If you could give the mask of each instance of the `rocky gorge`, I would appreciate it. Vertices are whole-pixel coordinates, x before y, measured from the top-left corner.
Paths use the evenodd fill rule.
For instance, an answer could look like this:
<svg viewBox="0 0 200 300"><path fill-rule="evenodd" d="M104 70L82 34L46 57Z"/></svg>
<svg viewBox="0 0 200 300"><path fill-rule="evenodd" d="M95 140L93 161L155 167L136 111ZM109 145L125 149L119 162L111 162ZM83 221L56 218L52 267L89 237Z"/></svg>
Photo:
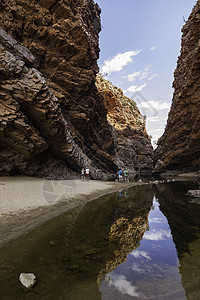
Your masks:
<svg viewBox="0 0 200 300"><path fill-rule="evenodd" d="M155 172L162 172L169 171L177 173L181 172L198 171L200 170L200 116L199 112L200 108L200 31L200 1L198 0L187 22L183 27L182 32L181 52L177 63L177 67L174 73L174 83L173 81L174 92L172 104L164 134L158 141L158 146L155 152L155 160L156 164L155 168Z"/></svg>
<svg viewBox="0 0 200 300"><path fill-rule="evenodd" d="M113 93L109 100L110 86L107 91L99 85L100 81L97 76L97 88L95 84L98 68L97 61L99 54L99 43L98 36L101 29L100 18L100 7L91 0L87 1L81 0L72 1L20 0L3 1L0 4L0 108L0 175L7 175L22 174L40 177L53 178L71 178L80 172L81 167L89 167L93 178L107 178L117 171L118 167L125 167L125 161L127 165L133 172L151 172L153 151L146 131L144 122L137 108L126 99L119 90Z"/></svg>

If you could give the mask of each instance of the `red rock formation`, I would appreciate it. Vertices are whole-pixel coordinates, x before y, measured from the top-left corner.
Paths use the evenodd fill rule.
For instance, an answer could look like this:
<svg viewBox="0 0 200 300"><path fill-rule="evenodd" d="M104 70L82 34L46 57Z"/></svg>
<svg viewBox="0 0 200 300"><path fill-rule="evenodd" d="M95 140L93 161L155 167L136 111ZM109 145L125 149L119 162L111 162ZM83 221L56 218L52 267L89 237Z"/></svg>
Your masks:
<svg viewBox="0 0 200 300"><path fill-rule="evenodd" d="M112 130L115 141L115 145L116 151L115 160L117 165L122 168L127 167L129 170L143 173L147 173L152 171L153 163L153 150L150 139L146 132L145 125L145 121L143 117L140 113L134 101L130 99L123 94L122 90L114 86L108 81L104 79L99 74L97 75L96 84L99 91L103 95L106 107L108 111L107 117L108 123L112 126Z"/></svg>
<svg viewBox="0 0 200 300"><path fill-rule="evenodd" d="M173 85L174 89L174 93L172 105L168 120L166 129L164 134L159 141L156 153L157 165L156 163L155 171L160 172L168 170L185 171L195 171L200 169L200 86L200 1L198 0L188 20L182 30L183 34L182 39L182 44L181 53L178 59L177 67L174 74L175 79Z"/></svg>
<svg viewBox="0 0 200 300"><path fill-rule="evenodd" d="M81 0L73 1L43 1L14 0L0 2L1 17L0 24L7 32L1 31L1 73L1 89L0 87L2 114L2 121L0 141L1 145L1 174L8 174L15 170L27 174L42 176L55 173L55 177L66 177L67 167L78 170L81 165L90 167L94 177L97 169L101 169L108 173L116 170L116 166L113 160L114 147L111 132L106 119L106 110L103 100L98 94L95 85L95 75L98 70L97 61L99 51L98 44L98 34L100 30L100 9L92 0L86 1ZM9 63L11 56L14 63L20 67L13 67ZM20 49L26 54L20 56ZM10 34L15 40L8 36L6 32ZM20 122L20 126L15 124ZM5 40L9 40L9 44Z"/></svg>
<svg viewBox="0 0 200 300"><path fill-rule="evenodd" d="M144 128L144 123L138 111L124 106L125 117L120 118L116 113L111 122L107 121L107 109L105 105L103 96L99 93L95 85L96 75L98 71L97 61L99 53L98 36L100 29L100 8L91 0L32 0L12 0L8 1L2 0L0 4L0 24L1 28L0 33L0 105L1 109L0 124L0 175L20 173L30 175L54 178L67 178L70 170L79 172L81 167L89 167L93 178L106 178L117 171L117 166L126 166L140 170L150 170L152 162L151 158L152 150ZM114 121L120 125L115 124L116 130L112 130ZM120 101L116 100L116 111ZM112 119L109 113L108 120ZM135 117L131 116L132 112Z"/></svg>

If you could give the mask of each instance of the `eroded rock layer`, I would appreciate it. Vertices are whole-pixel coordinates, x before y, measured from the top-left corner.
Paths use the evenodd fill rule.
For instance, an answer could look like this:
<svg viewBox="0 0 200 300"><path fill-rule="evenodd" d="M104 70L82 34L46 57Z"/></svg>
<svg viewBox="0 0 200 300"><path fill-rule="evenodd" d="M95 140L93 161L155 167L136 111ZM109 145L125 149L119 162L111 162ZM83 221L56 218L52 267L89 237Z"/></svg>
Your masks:
<svg viewBox="0 0 200 300"><path fill-rule="evenodd" d="M12 0L0 2L0 25L2 29L0 33L0 103L1 107L0 160L0 174L11 174L18 171L24 174L41 176L66 177L68 173L68 168L77 171L83 166L91 169L94 178L96 173L101 176L116 171L117 167L113 160L114 148L113 138L106 117L107 112L102 97L98 94L95 84L95 77L98 70L97 61L99 52L98 41L98 34L100 30L100 9L92 0L60 1L55 0L45 1Z"/></svg>
<svg viewBox="0 0 200 300"><path fill-rule="evenodd" d="M165 132L159 141L156 151L156 157L157 163L155 169L156 172L160 172L168 170L185 171L196 171L200 169L200 86L200 1L198 0L188 20L182 30L182 44L181 53L178 59L177 67L174 74L174 81L173 85L174 89L174 93L172 105L169 115Z"/></svg>
<svg viewBox="0 0 200 300"><path fill-rule="evenodd" d="M149 139L146 133L144 121L136 107L124 97L121 91L116 89L109 101L109 93L99 93L95 84L98 69L97 60L99 55L98 36L101 28L100 21L100 10L93 0L32 0L12 0L8 1L2 0L0 4L0 148L0 175L21 174L52 178L67 178L80 171L82 167L89 167L93 178L107 178L117 171L118 167L127 167L135 171L148 171L152 169L152 150Z"/></svg>
<svg viewBox="0 0 200 300"><path fill-rule="evenodd" d="M114 136L116 152L115 157L116 164L122 168L126 167L130 170L142 173L147 173L152 171L153 163L153 150L149 136L147 134L145 127L145 122L144 118L140 113L134 101L130 99L124 95L122 90L112 85L109 81L105 80L102 76L98 74L96 81L97 88L104 98L105 104L108 111L107 118L108 122L112 129L113 136Z"/></svg>

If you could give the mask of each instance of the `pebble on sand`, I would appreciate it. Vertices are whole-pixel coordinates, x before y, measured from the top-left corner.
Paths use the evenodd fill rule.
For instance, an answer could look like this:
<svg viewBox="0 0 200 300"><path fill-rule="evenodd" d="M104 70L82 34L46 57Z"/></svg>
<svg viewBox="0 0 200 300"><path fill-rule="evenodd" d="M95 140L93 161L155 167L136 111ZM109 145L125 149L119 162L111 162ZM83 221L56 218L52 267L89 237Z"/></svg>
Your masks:
<svg viewBox="0 0 200 300"><path fill-rule="evenodd" d="M27 288L28 289L32 288L36 283L36 276L32 273L21 273L19 277L19 279L23 286Z"/></svg>

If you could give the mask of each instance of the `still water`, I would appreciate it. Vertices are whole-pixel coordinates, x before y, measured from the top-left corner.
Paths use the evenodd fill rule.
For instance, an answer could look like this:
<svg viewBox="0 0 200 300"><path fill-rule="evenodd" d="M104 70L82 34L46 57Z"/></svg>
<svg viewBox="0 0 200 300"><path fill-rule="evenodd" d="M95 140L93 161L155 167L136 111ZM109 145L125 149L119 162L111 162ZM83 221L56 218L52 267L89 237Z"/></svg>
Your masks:
<svg viewBox="0 0 200 300"><path fill-rule="evenodd" d="M92 300L101 299L105 300L138 299L188 299L195 300L200 299L200 202L189 199L185 195L188 189L196 188L197 184L190 182L174 182L155 186L149 185L135 187L105 196L70 211L47 223L24 236L0 248L0 299L6 300L19 299L41 299ZM37 278L37 284L31 291L25 292L18 279L21 272L33 272Z"/></svg>

